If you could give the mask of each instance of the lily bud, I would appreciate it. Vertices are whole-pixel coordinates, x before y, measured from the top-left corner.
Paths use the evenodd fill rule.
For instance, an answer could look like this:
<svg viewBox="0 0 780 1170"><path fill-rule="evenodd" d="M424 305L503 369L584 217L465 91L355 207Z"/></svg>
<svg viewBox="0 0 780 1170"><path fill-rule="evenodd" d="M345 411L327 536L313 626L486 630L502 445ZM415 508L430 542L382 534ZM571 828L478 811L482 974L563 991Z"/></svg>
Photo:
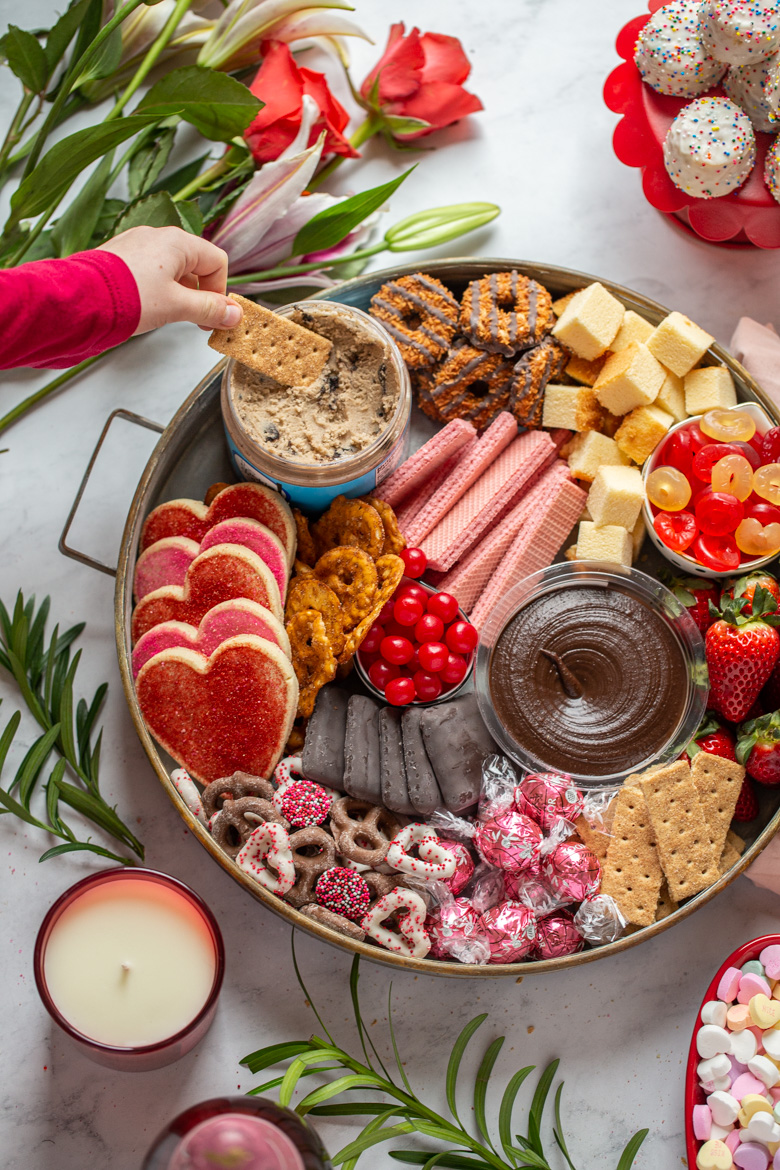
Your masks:
<svg viewBox="0 0 780 1170"><path fill-rule="evenodd" d="M408 217L387 230L384 238L389 250L393 252L413 251L436 246L481 227L490 222L500 214L500 207L491 203L473 202L428 209Z"/></svg>

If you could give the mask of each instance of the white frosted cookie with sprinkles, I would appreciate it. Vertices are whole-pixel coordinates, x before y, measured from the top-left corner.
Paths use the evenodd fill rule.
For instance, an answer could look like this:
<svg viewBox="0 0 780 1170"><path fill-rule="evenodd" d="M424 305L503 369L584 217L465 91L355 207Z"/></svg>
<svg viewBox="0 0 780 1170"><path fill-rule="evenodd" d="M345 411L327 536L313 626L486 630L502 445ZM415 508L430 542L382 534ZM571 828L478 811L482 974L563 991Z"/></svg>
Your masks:
<svg viewBox="0 0 780 1170"><path fill-rule="evenodd" d="M772 57L743 66L736 66L728 70L722 82L724 93L748 115L755 130L765 132L776 133L780 128L775 119L777 104L773 106L767 93L767 84L770 78L777 75L777 66L780 59L780 53L776 53Z"/></svg>
<svg viewBox="0 0 780 1170"><path fill-rule="evenodd" d="M701 5L701 33L705 51L712 57L730 66L749 64L765 59L780 49L780 0L705 0Z"/></svg>
<svg viewBox="0 0 780 1170"><path fill-rule="evenodd" d="M741 186L748 177L755 163L756 151L753 128L747 115L733 102L726 98L698 98L683 108L671 124L664 143L664 160L667 172L675 186L688 194L701 199L710 199L724 196Z"/></svg>
<svg viewBox="0 0 780 1170"><path fill-rule="evenodd" d="M700 0L673 0L657 10L640 32L634 52L634 60L644 81L659 93L678 97L694 97L704 93L718 83L725 70L722 63L712 58L702 44L700 29Z"/></svg>

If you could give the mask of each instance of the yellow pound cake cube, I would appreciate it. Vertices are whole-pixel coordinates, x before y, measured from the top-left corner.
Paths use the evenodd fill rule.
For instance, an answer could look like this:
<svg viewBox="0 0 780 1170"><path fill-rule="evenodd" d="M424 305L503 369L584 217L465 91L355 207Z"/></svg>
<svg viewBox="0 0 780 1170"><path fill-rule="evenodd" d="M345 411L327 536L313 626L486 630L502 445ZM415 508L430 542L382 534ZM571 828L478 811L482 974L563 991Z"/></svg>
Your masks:
<svg viewBox="0 0 780 1170"><path fill-rule="evenodd" d="M567 305L552 330L553 335L578 356L592 362L606 351L617 334L625 313L624 306L597 281L586 288Z"/></svg>
<svg viewBox="0 0 780 1170"><path fill-rule="evenodd" d="M594 386L599 402L614 415L625 415L636 407L651 404L655 399L664 381L665 371L643 343L634 343L619 353L609 356Z"/></svg>
<svg viewBox="0 0 780 1170"><path fill-rule="evenodd" d="M632 562L632 535L626 528L616 525L607 525L599 528L593 522L583 521L579 525L576 549L578 560L593 560L630 567Z"/></svg>
<svg viewBox="0 0 780 1170"><path fill-rule="evenodd" d="M592 481L601 465L626 465L628 460L619 449L615 441L595 431L585 431L575 435L564 450L572 477L586 481Z"/></svg>
<svg viewBox="0 0 780 1170"><path fill-rule="evenodd" d="M647 344L652 354L669 370L682 377L693 368L715 339L681 313L672 311L655 329Z"/></svg>
<svg viewBox="0 0 780 1170"><path fill-rule="evenodd" d="M684 378L685 405L689 415L699 415L712 409L734 407L737 403L736 392L732 377L728 369L723 366L708 366L693 370Z"/></svg>
<svg viewBox="0 0 780 1170"><path fill-rule="evenodd" d="M575 356L571 357L565 369L565 373L574 380L588 386L592 387L597 379L606 359L605 355L591 362Z"/></svg>
<svg viewBox="0 0 780 1170"><path fill-rule="evenodd" d="M685 406L684 384L682 379L670 371L666 371L666 376L654 404L672 415L676 423L688 418L688 413Z"/></svg>
<svg viewBox="0 0 780 1170"><path fill-rule="evenodd" d="M568 306L583 290L579 289L571 292L557 299L552 302L552 309L555 316L559 318Z"/></svg>
<svg viewBox="0 0 780 1170"><path fill-rule="evenodd" d="M646 343L648 339L654 332L653 326L644 318L632 310L626 310L623 322L616 336L610 346L610 350L614 353L620 352L631 344L640 343Z"/></svg>
<svg viewBox="0 0 780 1170"><path fill-rule="evenodd" d="M637 467L613 466L601 466L593 479L588 495L587 505L595 525L599 527L608 526L619 526L631 532L639 516L645 497L641 474Z"/></svg>
<svg viewBox="0 0 780 1170"><path fill-rule="evenodd" d="M576 386L548 384L544 397L542 426L548 428L563 428L575 431L595 430L599 427L603 413L594 392L590 387L582 385Z"/></svg>
<svg viewBox="0 0 780 1170"><path fill-rule="evenodd" d="M672 415L655 405L636 408L625 416L614 437L621 451L635 462L641 465L654 450L664 437L674 421Z"/></svg>

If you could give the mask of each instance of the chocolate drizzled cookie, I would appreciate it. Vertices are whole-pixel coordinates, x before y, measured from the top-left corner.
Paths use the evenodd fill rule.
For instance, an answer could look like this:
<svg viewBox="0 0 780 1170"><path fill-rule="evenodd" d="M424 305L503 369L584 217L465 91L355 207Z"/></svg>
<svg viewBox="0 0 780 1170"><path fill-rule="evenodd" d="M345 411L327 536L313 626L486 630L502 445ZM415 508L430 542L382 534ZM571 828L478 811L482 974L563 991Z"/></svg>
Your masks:
<svg viewBox="0 0 780 1170"><path fill-rule="evenodd" d="M509 272L494 273L468 284L461 302L460 325L462 331L474 345L491 352L511 356L521 350L537 344L549 331L555 319L552 310L552 300L548 291L536 281L513 270Z"/></svg>
<svg viewBox="0 0 780 1170"><path fill-rule="evenodd" d="M460 310L457 300L443 284L435 278L421 273L402 277L383 285L371 300L370 312L384 327L397 343L404 360L410 369L430 367L445 355L455 334Z"/></svg>
<svg viewBox="0 0 780 1170"><path fill-rule="evenodd" d="M508 407L514 374L514 365L499 354L487 352L467 344L462 344L450 350L446 360L433 372L430 388L431 400L441 419L448 420L457 417L466 419L480 430L488 425L497 414Z"/></svg>
<svg viewBox="0 0 780 1170"><path fill-rule="evenodd" d="M563 346L551 337L546 337L540 344L525 352L515 366L507 408L523 427L531 429L541 426L545 388L551 379L558 377L562 374L569 356Z"/></svg>

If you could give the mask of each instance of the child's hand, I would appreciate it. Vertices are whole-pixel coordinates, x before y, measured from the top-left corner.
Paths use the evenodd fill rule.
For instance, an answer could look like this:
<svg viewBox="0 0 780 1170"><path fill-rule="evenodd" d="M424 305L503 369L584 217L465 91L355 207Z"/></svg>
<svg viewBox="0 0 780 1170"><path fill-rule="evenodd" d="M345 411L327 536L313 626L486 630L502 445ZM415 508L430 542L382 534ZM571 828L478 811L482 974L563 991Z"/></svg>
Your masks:
<svg viewBox="0 0 780 1170"><path fill-rule="evenodd" d="M231 328L238 324L242 315L241 307L225 296L228 256L221 248L179 228L139 226L128 230L102 245L100 249L116 254L126 263L135 278L141 302L141 314L135 334L140 334L170 322L189 321L208 331L217 328Z"/></svg>

